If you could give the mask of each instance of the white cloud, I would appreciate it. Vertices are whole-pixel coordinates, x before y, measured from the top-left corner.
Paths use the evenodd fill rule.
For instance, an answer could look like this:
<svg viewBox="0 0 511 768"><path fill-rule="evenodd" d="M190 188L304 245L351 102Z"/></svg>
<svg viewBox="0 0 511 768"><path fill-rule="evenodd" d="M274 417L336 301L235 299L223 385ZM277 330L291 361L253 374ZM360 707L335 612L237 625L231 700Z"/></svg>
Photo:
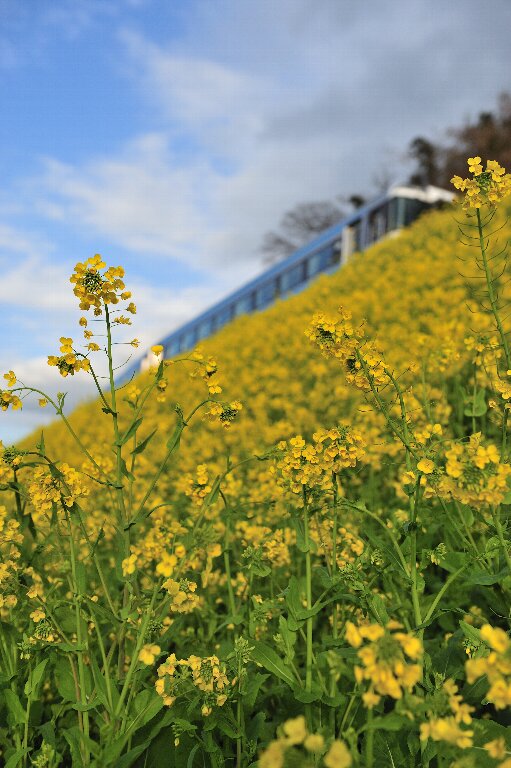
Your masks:
<svg viewBox="0 0 511 768"><path fill-rule="evenodd" d="M45 161L45 172L38 185L45 195L39 207L40 212L56 219L71 219L83 229L111 237L119 245L141 253L146 252L200 262L201 256L198 234L204 227L204 214L200 208L200 198L207 195L200 181L207 182L209 171L206 165L199 163L187 168L173 166L164 136L149 134L131 142L117 158L98 159L82 167L71 166L50 158Z"/></svg>

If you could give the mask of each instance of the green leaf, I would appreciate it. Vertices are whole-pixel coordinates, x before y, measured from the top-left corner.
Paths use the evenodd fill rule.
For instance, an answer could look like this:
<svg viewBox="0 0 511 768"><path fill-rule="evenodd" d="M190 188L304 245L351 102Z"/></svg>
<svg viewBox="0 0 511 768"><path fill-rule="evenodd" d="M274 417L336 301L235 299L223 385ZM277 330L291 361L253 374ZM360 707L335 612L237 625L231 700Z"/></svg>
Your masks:
<svg viewBox="0 0 511 768"><path fill-rule="evenodd" d="M38 730L42 737L45 742L51 746L56 750L57 746L54 725L50 722L48 722L38 726Z"/></svg>
<svg viewBox="0 0 511 768"><path fill-rule="evenodd" d="M470 585L480 585L484 586L499 583L509 574L509 570L507 567L495 574L488 574L488 572L480 570L476 571L468 571L465 580L465 584Z"/></svg>
<svg viewBox="0 0 511 768"><path fill-rule="evenodd" d="M333 708L338 709L345 703L347 702L347 697L341 693L337 693L335 696L331 697L324 694L322 695L321 700L325 705Z"/></svg>
<svg viewBox="0 0 511 768"><path fill-rule="evenodd" d="M149 739L140 744L130 750L125 754L118 758L115 763L115 768L130 768L138 757L144 753L150 745L151 741Z"/></svg>
<svg viewBox="0 0 511 768"><path fill-rule="evenodd" d="M193 766L194 758L200 746L200 744L196 744L191 751L188 757L187 764L187 768L193 768Z"/></svg>
<svg viewBox="0 0 511 768"><path fill-rule="evenodd" d="M250 639L250 645L254 647L251 652L251 656L254 661L262 666L274 675L286 683L292 688L295 684L295 679L290 669L271 647L260 641L254 639Z"/></svg>
<svg viewBox="0 0 511 768"><path fill-rule="evenodd" d="M90 664L97 696L105 708L108 713L112 715L114 711L119 697L118 695L117 688L112 683L111 687L112 705L109 702L108 690L105 679L100 669L95 657L92 653L90 656Z"/></svg>
<svg viewBox="0 0 511 768"><path fill-rule="evenodd" d="M7 688L3 693L8 711L12 716L14 724L24 724L26 721L26 712L21 703L19 698L15 692Z"/></svg>
<svg viewBox="0 0 511 768"><path fill-rule="evenodd" d="M310 692L305 691L304 689L297 686L293 687L293 694L296 700L302 703L308 704L320 700L322 696L322 692L319 688Z"/></svg>
<svg viewBox="0 0 511 768"><path fill-rule="evenodd" d="M272 570L269 565L262 564L252 563L250 567L251 572L255 575L259 577L264 578L270 574Z"/></svg>
<svg viewBox="0 0 511 768"><path fill-rule="evenodd" d="M467 561L467 554L463 552L448 552L446 556L438 563L438 567L453 573L463 567Z"/></svg>
<svg viewBox="0 0 511 768"><path fill-rule="evenodd" d="M54 678L58 692L64 701L76 701L76 690L74 680L68 660L63 658L56 660L54 668Z"/></svg>
<svg viewBox="0 0 511 768"><path fill-rule="evenodd" d="M142 424L143 420L142 418L137 418L139 419L134 420L128 429L124 434L119 440L118 445L121 446L130 440L135 434L141 424Z"/></svg>
<svg viewBox="0 0 511 768"><path fill-rule="evenodd" d="M131 455L138 455L142 453L146 448L152 438L158 430L155 428L150 434L131 451Z"/></svg>
<svg viewBox="0 0 511 768"><path fill-rule="evenodd" d="M163 699L156 693L154 689L143 691L135 697L133 705L134 715L131 719L130 723L128 727L130 731L135 732L152 720L164 706Z"/></svg>
<svg viewBox="0 0 511 768"><path fill-rule="evenodd" d="M184 428L184 424L181 417L180 422L175 428L171 436L167 442L166 445L168 451L172 452L179 447L181 436Z"/></svg>
<svg viewBox="0 0 511 768"><path fill-rule="evenodd" d="M483 642L481 638L480 630L476 628L462 620L461 619L459 623L462 631L464 635L471 643L475 645L479 645Z"/></svg>
<svg viewBox="0 0 511 768"><path fill-rule="evenodd" d="M27 747L26 749L20 748L13 754L9 758L5 764L5 768L17 768L21 764L21 760L25 754L28 754L30 750Z"/></svg>
<svg viewBox="0 0 511 768"><path fill-rule="evenodd" d="M242 693L243 699L250 711L254 706L261 687L270 675L261 673L257 673L251 674L247 676L243 683Z"/></svg>
<svg viewBox="0 0 511 768"><path fill-rule="evenodd" d="M45 432L41 431L41 435L39 443L36 445L36 449L42 454L44 455L45 453L45 444L44 433Z"/></svg>
<svg viewBox="0 0 511 768"><path fill-rule="evenodd" d="M487 406L485 397L486 393L484 389L476 391L475 397L473 394L465 394L464 399L465 404L464 415L468 417L482 417L487 411Z"/></svg>
<svg viewBox="0 0 511 768"><path fill-rule="evenodd" d="M39 685L40 685L48 661L48 657L38 664L30 674L29 678L26 683L24 689L25 696L31 696L32 698L36 698Z"/></svg>
<svg viewBox="0 0 511 768"><path fill-rule="evenodd" d="M297 631L302 626L303 621L297 621L297 613L303 609L300 592L299 583L296 577L292 576L285 592L285 604L289 611L288 622L288 626L291 631Z"/></svg>
<svg viewBox="0 0 511 768"><path fill-rule="evenodd" d="M279 620L279 632L282 638L284 645L287 658L291 660L294 658L294 647L296 640L297 635L295 631L290 630L288 623L284 617L280 615Z"/></svg>
<svg viewBox="0 0 511 768"><path fill-rule="evenodd" d="M408 730L413 727L413 723L405 716L393 712L381 717L374 718L371 724L365 726L360 730L374 730L395 731Z"/></svg>
<svg viewBox="0 0 511 768"><path fill-rule="evenodd" d="M381 596L376 594L371 594L367 599L368 606L371 611L378 621L383 625L387 624L389 620L389 616L387 612L385 604Z"/></svg>
<svg viewBox="0 0 511 768"><path fill-rule="evenodd" d="M307 553L310 549L310 544L306 544L304 530L302 521L298 518L293 518L292 524L296 534L296 545L300 552Z"/></svg>
<svg viewBox="0 0 511 768"><path fill-rule="evenodd" d="M222 708L217 711L216 718L216 725L220 731L230 738L235 740L240 738L242 734L232 713L230 710Z"/></svg>
<svg viewBox="0 0 511 768"><path fill-rule="evenodd" d="M296 614L296 618L298 621L302 621L312 617L316 615L321 611L325 604L326 603L318 603L309 609L305 608L301 608Z"/></svg>
<svg viewBox="0 0 511 768"><path fill-rule="evenodd" d="M83 562L77 561L75 566L75 570L76 586L78 595L83 595L87 591L87 587L86 572Z"/></svg>

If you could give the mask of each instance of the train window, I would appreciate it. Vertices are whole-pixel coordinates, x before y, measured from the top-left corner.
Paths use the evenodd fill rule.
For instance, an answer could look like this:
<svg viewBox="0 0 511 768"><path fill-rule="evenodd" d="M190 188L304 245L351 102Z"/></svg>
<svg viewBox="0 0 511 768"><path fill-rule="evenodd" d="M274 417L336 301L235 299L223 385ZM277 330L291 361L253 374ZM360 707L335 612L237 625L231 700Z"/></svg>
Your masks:
<svg viewBox="0 0 511 768"><path fill-rule="evenodd" d="M291 290L305 281L305 262L301 262L285 272L281 275L281 290L284 292Z"/></svg>
<svg viewBox="0 0 511 768"><path fill-rule="evenodd" d="M237 300L234 306L234 312L236 316L247 313L252 311L254 307L254 295L255 294L251 293L245 296L244 296Z"/></svg>
<svg viewBox="0 0 511 768"><path fill-rule="evenodd" d="M387 231L390 232L394 230L398 227L398 202L396 198L393 199L388 202L387 227Z"/></svg>
<svg viewBox="0 0 511 768"><path fill-rule="evenodd" d="M354 226L354 251L358 251L362 250L362 220L359 220Z"/></svg>
<svg viewBox="0 0 511 768"><path fill-rule="evenodd" d="M180 348L179 339L174 339L169 342L165 349L165 357L170 358L174 356L179 353Z"/></svg>
<svg viewBox="0 0 511 768"><path fill-rule="evenodd" d="M376 242L378 240L384 235L387 230L387 205L385 204L370 213L368 225L368 243Z"/></svg>
<svg viewBox="0 0 511 768"><path fill-rule="evenodd" d="M188 350L192 348L196 344L197 338L196 329L192 329L184 334L182 338L182 350Z"/></svg>
<svg viewBox="0 0 511 768"><path fill-rule="evenodd" d="M272 281L265 284L259 287L255 292L255 308L259 309L266 306L273 301L276 295L276 282Z"/></svg>
<svg viewBox="0 0 511 768"><path fill-rule="evenodd" d="M232 319L233 315L233 305L229 305L218 312L215 318L216 324L218 328L222 327Z"/></svg>
<svg viewBox="0 0 511 768"><path fill-rule="evenodd" d="M326 267L328 268L338 264L340 256L340 249L336 242L330 246L324 251L326 263Z"/></svg>
<svg viewBox="0 0 511 768"><path fill-rule="evenodd" d="M200 339L205 338L210 335L213 331L213 325L212 318L207 319L201 322L198 328L198 338Z"/></svg>
<svg viewBox="0 0 511 768"><path fill-rule="evenodd" d="M314 276L324 268L323 262L324 262L323 256L323 252L318 252L310 256L307 262L307 276L310 277Z"/></svg>
<svg viewBox="0 0 511 768"><path fill-rule="evenodd" d="M414 199L408 198L404 200L404 226L408 225L413 221L428 207L426 203L422 201Z"/></svg>

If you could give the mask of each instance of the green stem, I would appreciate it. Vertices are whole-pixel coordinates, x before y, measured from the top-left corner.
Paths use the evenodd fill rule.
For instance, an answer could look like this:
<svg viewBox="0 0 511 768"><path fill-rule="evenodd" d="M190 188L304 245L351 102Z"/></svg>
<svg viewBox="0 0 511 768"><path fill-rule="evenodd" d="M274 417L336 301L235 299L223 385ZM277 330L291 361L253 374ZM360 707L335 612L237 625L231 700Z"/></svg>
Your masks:
<svg viewBox="0 0 511 768"><path fill-rule="evenodd" d="M426 624L431 618L437 606L444 595L449 588L452 584L465 569L473 563L467 563L450 576L439 591L424 618L424 624Z"/></svg>
<svg viewBox="0 0 511 768"><path fill-rule="evenodd" d="M27 766L28 750L28 745L29 723L30 714L31 706L31 693L29 693L27 697L27 701L25 713L25 718L23 740L23 748L24 752L23 757L23 767ZM29 663L28 674L28 680L30 680L31 670L31 666Z"/></svg>
<svg viewBox="0 0 511 768"><path fill-rule="evenodd" d="M420 474L416 483L415 496L411 504L410 527L410 571L411 589L412 603L416 627L420 626L422 621L417 584L417 525L416 521L420 495Z"/></svg>
<svg viewBox="0 0 511 768"><path fill-rule="evenodd" d="M306 607L309 612L312 608L312 588L311 545L309 531L309 514L307 493L304 487L303 494L304 507L303 512L305 556L306 600ZM313 663L312 659L313 653L313 617L309 616L306 621L306 670L305 689L308 693L312 692L312 667Z"/></svg>
<svg viewBox="0 0 511 768"><path fill-rule="evenodd" d="M124 701L128 692L131 681L139 662L138 659L139 653L144 643L148 626L159 589L161 584L157 583L154 587L150 603L146 611L138 634L137 641L131 660L130 666L127 673L115 712L115 718L118 718L122 709ZM125 718L129 714L125 711Z"/></svg>
<svg viewBox="0 0 511 768"><path fill-rule="evenodd" d="M127 518L124 499L123 476L123 468L122 447L120 437L116 399L116 393L113 368L111 326L108 305L105 304L105 314L107 330L107 351L109 375L111 403L111 412L113 423L115 441L116 467L116 490L120 527L126 526ZM130 535L129 528L124 528L124 557L129 557Z"/></svg>
<svg viewBox="0 0 511 768"><path fill-rule="evenodd" d="M374 730L372 726L373 722L373 712L372 708L367 708L367 724L365 746L365 768L373 768L374 760Z"/></svg>
<svg viewBox="0 0 511 768"><path fill-rule="evenodd" d="M85 671L82 646L83 639L81 609L80 602L82 597L78 582L76 565L77 561L70 515L66 508L66 517L68 525L70 545L71 567L75 609L76 631L78 649L77 654L79 686L80 696L80 704L87 705L87 699L85 675ZM89 715L88 711L83 711L81 720L84 737L88 740L89 734ZM90 764L90 753L88 748L84 742L82 755L85 767Z"/></svg>
<svg viewBox="0 0 511 768"><path fill-rule="evenodd" d="M482 222L481 219L480 210L476 209L477 222L479 237L479 242L489 299L492 313L494 317L504 351L505 355L507 369L511 369L511 358L506 334L503 327L498 308L498 304L493 285L493 276L490 269L487 256Z"/></svg>
<svg viewBox="0 0 511 768"><path fill-rule="evenodd" d="M499 540L508 568L511 574L511 558L509 552L509 542L506 542L501 522L499 517L499 513L498 509L492 509L492 517L497 533Z"/></svg>

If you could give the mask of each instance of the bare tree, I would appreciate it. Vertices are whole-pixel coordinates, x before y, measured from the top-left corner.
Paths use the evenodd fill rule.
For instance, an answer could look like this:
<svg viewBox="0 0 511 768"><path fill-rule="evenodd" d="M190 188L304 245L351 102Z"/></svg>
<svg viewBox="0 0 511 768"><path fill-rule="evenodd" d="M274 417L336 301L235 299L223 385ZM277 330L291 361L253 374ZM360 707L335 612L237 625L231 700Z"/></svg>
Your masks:
<svg viewBox="0 0 511 768"><path fill-rule="evenodd" d="M317 235L339 222L345 213L339 206L329 201L318 201L320 202L301 203L285 213L280 222L279 230L268 232L264 237L261 249L266 263L274 263L289 255L298 248L308 243Z"/></svg>
<svg viewBox="0 0 511 768"><path fill-rule="evenodd" d="M439 175L438 162L438 157L439 149L430 141L422 137L417 137L410 142L408 151L409 157L415 162L416 168L409 178L409 183L419 186L425 186L436 183Z"/></svg>

